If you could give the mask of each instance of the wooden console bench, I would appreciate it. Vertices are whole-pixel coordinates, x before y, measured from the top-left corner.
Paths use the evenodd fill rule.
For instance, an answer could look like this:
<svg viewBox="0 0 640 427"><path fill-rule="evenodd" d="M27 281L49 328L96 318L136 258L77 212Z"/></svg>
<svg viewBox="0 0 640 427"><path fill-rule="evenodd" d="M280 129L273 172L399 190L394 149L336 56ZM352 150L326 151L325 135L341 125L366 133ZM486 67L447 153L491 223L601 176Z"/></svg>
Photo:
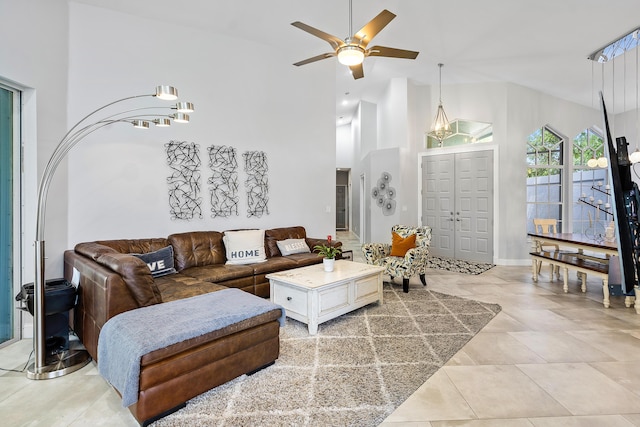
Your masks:
<svg viewBox="0 0 640 427"><path fill-rule="evenodd" d="M579 233L527 233L532 240L533 249L530 254L532 259L534 281L537 281L537 266L540 262L545 261L563 268L564 276L564 291L568 292L568 269L576 270L582 282L582 290L586 292L586 274L594 274L603 279L603 304L607 309L610 305L609 278L609 257L619 255L616 242L597 241ZM557 245L564 249L573 249L577 252L555 251L540 252L534 249L549 244ZM584 254L585 250L595 254L595 256ZM630 299L625 299L625 305L629 306Z"/></svg>
<svg viewBox="0 0 640 427"><path fill-rule="evenodd" d="M586 292L586 274L592 274L601 278L603 283L603 305L608 308L610 304L609 299L608 277L609 273L609 258L603 258L598 260L593 257L585 257L581 254L577 253L570 253L555 251L553 252L531 252L530 254L533 260L539 262L546 261L562 268L563 272L563 289L565 293L568 292L568 272L569 268L577 271L580 275L582 292ZM536 264L534 261L533 268L533 280L537 283L537 271Z"/></svg>

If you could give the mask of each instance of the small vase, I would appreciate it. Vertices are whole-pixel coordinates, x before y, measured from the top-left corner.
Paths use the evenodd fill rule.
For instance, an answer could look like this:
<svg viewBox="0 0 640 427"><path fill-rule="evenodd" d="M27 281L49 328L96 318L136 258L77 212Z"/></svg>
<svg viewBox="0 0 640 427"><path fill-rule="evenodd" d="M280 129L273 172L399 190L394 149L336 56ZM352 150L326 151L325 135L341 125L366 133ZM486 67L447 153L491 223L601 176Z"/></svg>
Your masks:
<svg viewBox="0 0 640 427"><path fill-rule="evenodd" d="M324 271L327 272L332 272L334 269L335 258L323 258Z"/></svg>

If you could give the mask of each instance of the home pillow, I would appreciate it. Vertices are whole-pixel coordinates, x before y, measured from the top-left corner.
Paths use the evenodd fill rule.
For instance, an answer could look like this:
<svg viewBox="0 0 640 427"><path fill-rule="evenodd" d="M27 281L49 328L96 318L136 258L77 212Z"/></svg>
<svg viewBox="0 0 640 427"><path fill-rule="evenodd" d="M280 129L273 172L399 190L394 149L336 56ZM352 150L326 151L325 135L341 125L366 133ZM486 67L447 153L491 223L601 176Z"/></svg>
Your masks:
<svg viewBox="0 0 640 427"><path fill-rule="evenodd" d="M264 230L242 230L238 231L226 231L222 239L226 249L226 264L249 264L262 262L266 261L266 255L264 247Z"/></svg>
<svg viewBox="0 0 640 427"><path fill-rule="evenodd" d="M168 246L153 252L138 254L135 253L131 254L145 262L150 270L153 277L158 277L175 273L177 272L174 266L174 255L172 246Z"/></svg>
<svg viewBox="0 0 640 427"><path fill-rule="evenodd" d="M276 241L278 248L283 256L295 254L300 253L310 253L310 249L306 243L305 239L284 239L286 240Z"/></svg>
<svg viewBox="0 0 640 427"><path fill-rule="evenodd" d="M392 244L390 256L404 257L409 249L415 248L416 234L412 234L404 238L403 238L395 232L392 232Z"/></svg>

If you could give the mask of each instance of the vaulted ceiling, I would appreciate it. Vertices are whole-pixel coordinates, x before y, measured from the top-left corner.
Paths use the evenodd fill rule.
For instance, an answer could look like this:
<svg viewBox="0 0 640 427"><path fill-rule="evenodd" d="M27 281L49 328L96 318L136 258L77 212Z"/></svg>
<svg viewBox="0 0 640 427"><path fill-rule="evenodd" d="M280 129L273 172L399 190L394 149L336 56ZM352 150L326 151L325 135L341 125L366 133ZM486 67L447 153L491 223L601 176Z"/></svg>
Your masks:
<svg viewBox="0 0 640 427"><path fill-rule="evenodd" d="M398 16L375 37L373 44L419 51L419 57L414 60L367 57L364 64L364 79L353 80L347 67L338 63L336 58L324 59L335 64L336 86L336 117L350 118L359 99L375 102L391 77L406 77L418 84L438 85L438 63L444 63L442 85L485 82L511 82L586 106L597 106L596 95L601 88L616 94L614 113L635 108L637 67L635 51L616 61L615 80L611 69L602 66L587 59L589 54L639 26L640 0L353 0L352 23L354 32L386 8ZM73 0L83 3L253 41L277 48L290 64L331 50L329 44L291 25L296 20L341 38L349 36L349 0L241 0L227 1L193 0L179 2L172 0ZM298 68L303 74L306 67L319 66L314 63ZM256 64L256 72L260 72L260 64ZM446 90L442 92L446 104Z"/></svg>

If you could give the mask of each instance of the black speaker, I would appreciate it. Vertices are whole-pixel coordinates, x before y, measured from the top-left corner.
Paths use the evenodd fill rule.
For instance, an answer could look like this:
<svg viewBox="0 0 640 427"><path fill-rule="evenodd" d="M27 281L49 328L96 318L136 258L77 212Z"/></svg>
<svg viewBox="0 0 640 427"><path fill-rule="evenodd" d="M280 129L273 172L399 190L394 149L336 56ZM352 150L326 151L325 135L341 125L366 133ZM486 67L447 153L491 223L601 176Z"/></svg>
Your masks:
<svg viewBox="0 0 640 427"><path fill-rule="evenodd" d="M69 349L69 311L76 305L77 289L71 284L64 279L52 279L45 282L45 317L44 321L45 327L45 342L46 354L50 355L65 351ZM24 303L23 309L28 311L33 315L35 302L34 293L34 283L29 283L22 286L21 292L16 295L15 299Z"/></svg>
<svg viewBox="0 0 640 427"><path fill-rule="evenodd" d="M69 311L45 316L45 342L46 354L50 355L69 350Z"/></svg>

